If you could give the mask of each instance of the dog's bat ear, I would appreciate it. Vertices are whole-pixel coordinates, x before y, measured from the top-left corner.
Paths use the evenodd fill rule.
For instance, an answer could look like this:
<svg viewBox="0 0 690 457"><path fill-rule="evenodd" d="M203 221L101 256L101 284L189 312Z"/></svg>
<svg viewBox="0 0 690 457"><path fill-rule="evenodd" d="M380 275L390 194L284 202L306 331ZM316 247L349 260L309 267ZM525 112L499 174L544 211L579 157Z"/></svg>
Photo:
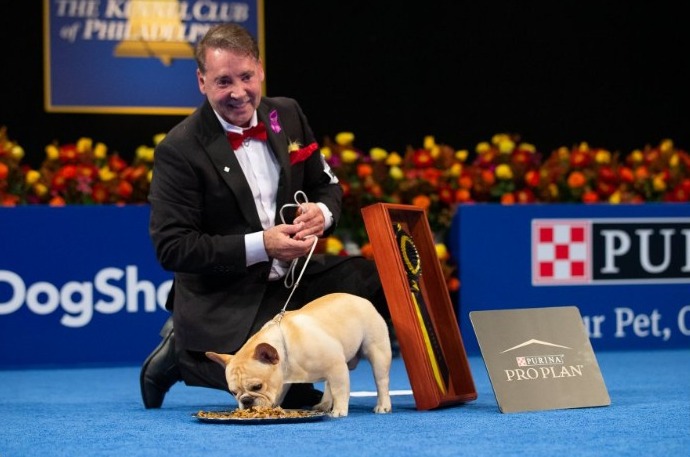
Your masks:
<svg viewBox="0 0 690 457"><path fill-rule="evenodd" d="M254 358L262 363L275 364L279 363L279 356L277 351L274 347L269 344L265 343L259 343L255 349Z"/></svg>
<svg viewBox="0 0 690 457"><path fill-rule="evenodd" d="M232 356L228 354L221 354L208 351L210 352L205 352L205 355L211 360L216 362L222 366L224 367L229 363L232 358Z"/></svg>

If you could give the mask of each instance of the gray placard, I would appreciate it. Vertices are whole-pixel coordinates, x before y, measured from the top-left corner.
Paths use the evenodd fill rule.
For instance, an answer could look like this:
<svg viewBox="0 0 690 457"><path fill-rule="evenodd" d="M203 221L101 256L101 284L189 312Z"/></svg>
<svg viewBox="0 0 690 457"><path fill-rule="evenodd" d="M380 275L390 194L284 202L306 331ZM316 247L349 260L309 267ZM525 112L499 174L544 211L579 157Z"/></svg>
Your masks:
<svg viewBox="0 0 690 457"><path fill-rule="evenodd" d="M597 361L577 307L564 307L476 311L470 312L470 317L500 410L502 413L557 409L605 406L610 405L610 399Z"/></svg>

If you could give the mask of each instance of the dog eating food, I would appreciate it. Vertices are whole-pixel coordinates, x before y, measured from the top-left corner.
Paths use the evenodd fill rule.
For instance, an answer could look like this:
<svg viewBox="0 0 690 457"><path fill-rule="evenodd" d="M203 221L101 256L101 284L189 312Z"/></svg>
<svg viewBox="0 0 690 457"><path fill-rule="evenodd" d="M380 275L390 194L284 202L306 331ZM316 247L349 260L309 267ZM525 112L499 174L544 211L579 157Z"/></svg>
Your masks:
<svg viewBox="0 0 690 457"><path fill-rule="evenodd" d="M361 297L345 293L333 293L321 297L297 309L279 315L267 323L244 344L234 355L206 352L206 356L224 367L229 390L235 397L241 410L256 407L276 407L281 404L289 384L325 381L323 398L312 408L334 417L348 416L350 389L349 370L355 369L361 357L369 361L373 372L377 393L377 402L373 412L380 414L390 413L392 409L389 391L389 374L391 363L391 348L387 325L371 302Z"/></svg>

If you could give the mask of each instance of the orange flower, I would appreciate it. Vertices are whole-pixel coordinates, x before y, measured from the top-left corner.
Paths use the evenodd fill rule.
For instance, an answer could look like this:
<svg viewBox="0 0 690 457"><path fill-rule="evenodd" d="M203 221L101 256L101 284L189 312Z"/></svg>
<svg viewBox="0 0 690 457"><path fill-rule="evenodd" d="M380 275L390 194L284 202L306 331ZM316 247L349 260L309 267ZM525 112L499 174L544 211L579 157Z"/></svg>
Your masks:
<svg viewBox="0 0 690 457"><path fill-rule="evenodd" d="M529 186L533 188L535 188L539 185L540 181L540 174L538 171L534 170L530 170L526 172L525 177L525 183Z"/></svg>
<svg viewBox="0 0 690 457"><path fill-rule="evenodd" d="M501 204L506 205L511 205L515 203L515 196L514 194L509 192L502 195L500 200Z"/></svg>
<svg viewBox="0 0 690 457"><path fill-rule="evenodd" d="M125 198L123 199L127 199L131 196L133 192L133 187L131 183L127 181L120 181L118 184L117 188L117 192L119 196Z"/></svg>
<svg viewBox="0 0 690 457"><path fill-rule="evenodd" d="M650 175L648 170L646 166L641 166L637 168L636 168L634 173L637 180L644 180L648 179Z"/></svg>
<svg viewBox="0 0 690 457"><path fill-rule="evenodd" d="M471 195L469 190L465 188L461 188L456 191L456 195L455 198L457 202L462 202L460 203L472 201L471 200Z"/></svg>
<svg viewBox="0 0 690 457"><path fill-rule="evenodd" d="M580 188L584 186L586 182L586 178L584 174L578 171L574 171L568 176L567 183L570 188Z"/></svg>
<svg viewBox="0 0 690 457"><path fill-rule="evenodd" d="M634 175L632 170L628 167L622 166L619 170L619 175L620 179L624 182L630 183L634 182Z"/></svg>
<svg viewBox="0 0 690 457"><path fill-rule="evenodd" d="M372 259L374 258L373 249L371 243L365 243L361 248L361 254L362 256L367 258Z"/></svg>
<svg viewBox="0 0 690 457"><path fill-rule="evenodd" d="M61 207L66 205L66 203L63 197L59 196L54 196L56 197L51 198L49 202L49 206L57 207Z"/></svg>
<svg viewBox="0 0 690 457"><path fill-rule="evenodd" d="M373 169L371 165L367 163L361 163L363 164L358 164L357 169L357 176L361 178L368 177L366 176L371 176L373 172Z"/></svg>
<svg viewBox="0 0 690 457"><path fill-rule="evenodd" d="M481 171L481 178L482 182L490 186L494 184L496 180L494 173L490 170L486 169Z"/></svg>
<svg viewBox="0 0 690 457"><path fill-rule="evenodd" d="M585 191L587 192L583 193L582 198L583 203L595 203L599 201L599 197L597 193L593 191Z"/></svg>
<svg viewBox="0 0 690 457"><path fill-rule="evenodd" d="M463 173L458 180L458 183L461 188L466 189L471 189L473 184L473 181L471 176L467 173Z"/></svg>
<svg viewBox="0 0 690 457"><path fill-rule="evenodd" d="M418 195L412 199L412 205L428 210L431 204L431 201L429 197L425 195Z"/></svg>
<svg viewBox="0 0 690 457"><path fill-rule="evenodd" d="M447 280L447 285L449 292L456 292L459 290L460 286L460 282L458 278L456 277L452 277Z"/></svg>

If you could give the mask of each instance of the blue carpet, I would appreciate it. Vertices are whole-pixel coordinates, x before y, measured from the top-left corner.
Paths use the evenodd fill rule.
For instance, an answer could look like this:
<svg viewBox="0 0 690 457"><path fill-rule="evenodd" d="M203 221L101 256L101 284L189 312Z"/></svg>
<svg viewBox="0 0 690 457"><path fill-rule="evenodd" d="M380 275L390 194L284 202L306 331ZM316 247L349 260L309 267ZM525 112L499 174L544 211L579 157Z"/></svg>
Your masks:
<svg viewBox="0 0 690 457"><path fill-rule="evenodd" d="M597 357L611 400L611 406L602 407L503 414L499 412L483 361L478 355L469 359L479 399L467 404L429 411L417 411L411 394L395 395L392 400L394 412L388 416L371 413L376 398L368 396L351 397L349 417L308 423L261 425L203 424L191 416L198 410L231 409L236 405L229 395L219 391L174 385L161 410L145 410L141 404L138 381L139 367L0 371L0 457L40 456L277 456L371 455L382 456L420 455L439 456L511 456L548 457L568 455L585 456L609 456L690 455L690 350L598 352ZM351 375L353 392L374 390L369 364L363 362ZM391 389L408 390L410 386L402 360L395 358L391 376Z"/></svg>

